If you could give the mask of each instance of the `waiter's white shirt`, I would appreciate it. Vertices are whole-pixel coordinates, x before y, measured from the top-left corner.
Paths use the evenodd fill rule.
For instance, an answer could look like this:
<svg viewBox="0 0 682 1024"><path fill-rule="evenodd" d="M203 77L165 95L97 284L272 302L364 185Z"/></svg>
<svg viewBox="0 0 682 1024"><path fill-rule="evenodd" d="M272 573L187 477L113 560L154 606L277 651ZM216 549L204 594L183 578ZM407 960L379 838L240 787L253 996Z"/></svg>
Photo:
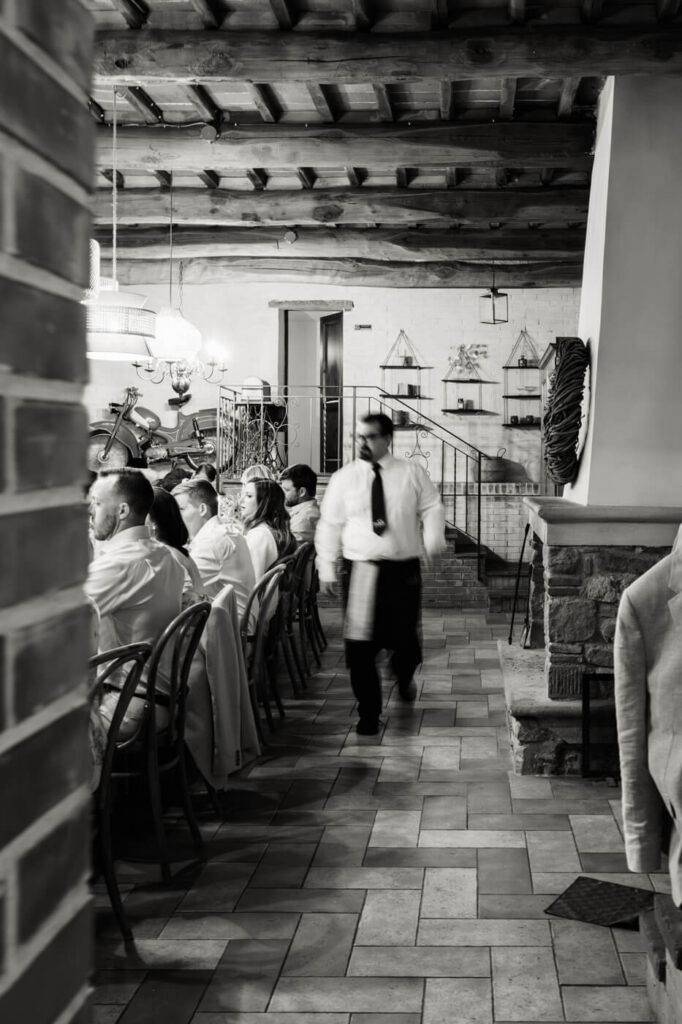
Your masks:
<svg viewBox="0 0 682 1024"><path fill-rule="evenodd" d="M214 598L228 583L234 587L236 601L239 614L243 612L256 579L249 549L243 536L231 531L213 515L201 528L188 545L188 550L198 569L202 580L203 591L209 600Z"/></svg>
<svg viewBox="0 0 682 1024"><path fill-rule="evenodd" d="M418 557L425 548L427 555L436 555L445 549L445 513L438 491L426 473L416 462L396 458L388 452L379 461L385 501L387 527L381 537L374 533L372 527L371 494L374 472L372 462L358 459L344 466L331 477L321 505L321 516L315 536L320 578L324 581L336 580L335 563L339 554L352 561L403 560Z"/></svg>
<svg viewBox="0 0 682 1024"><path fill-rule="evenodd" d="M181 610L182 594L185 575L182 567L173 557L165 545L149 537L146 525L126 529L100 545L98 554L91 563L84 588L87 595L94 602L100 617L98 648L102 651L136 642L153 642Z"/></svg>

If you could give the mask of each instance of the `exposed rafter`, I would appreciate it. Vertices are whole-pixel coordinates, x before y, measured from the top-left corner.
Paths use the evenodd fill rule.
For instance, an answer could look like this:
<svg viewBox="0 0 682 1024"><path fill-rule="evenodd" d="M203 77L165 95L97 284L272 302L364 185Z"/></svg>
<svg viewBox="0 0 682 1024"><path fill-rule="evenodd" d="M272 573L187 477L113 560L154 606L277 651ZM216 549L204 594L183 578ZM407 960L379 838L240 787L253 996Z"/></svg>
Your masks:
<svg viewBox="0 0 682 1024"><path fill-rule="evenodd" d="M205 169L198 172L199 179L203 182L207 189L217 189L220 184L220 176L214 170Z"/></svg>
<svg viewBox="0 0 682 1024"><path fill-rule="evenodd" d="M524 22L526 17L526 0L508 0L509 8L508 7L510 21L517 24Z"/></svg>
<svg viewBox="0 0 682 1024"><path fill-rule="evenodd" d="M269 179L267 174L263 168L246 168L246 174L255 191L261 191L265 189Z"/></svg>
<svg viewBox="0 0 682 1024"><path fill-rule="evenodd" d="M278 166L342 167L347 166L430 166L527 167L555 166L590 169L594 125L570 123L529 123L510 122L475 124L461 123L413 125L335 125L332 133L323 127L284 124L230 127L211 143L203 143L198 129L120 129L118 136L119 164L125 170L149 171L158 168L194 171L205 147L211 146L210 163L221 171L256 166L267 166L275 159ZM104 164L110 160L110 135L106 132L99 161Z"/></svg>
<svg viewBox="0 0 682 1024"><path fill-rule="evenodd" d="M313 189L316 179L316 175L312 168L308 167L298 167L296 170L297 175L303 189Z"/></svg>
<svg viewBox="0 0 682 1024"><path fill-rule="evenodd" d="M260 114L264 122L269 123L276 123L279 119L280 111L268 86L251 83L246 83L246 88L256 108Z"/></svg>
<svg viewBox="0 0 682 1024"><path fill-rule="evenodd" d="M375 98L379 114L380 120L391 123L394 119L394 113L387 85L374 83L373 88Z"/></svg>
<svg viewBox="0 0 682 1024"><path fill-rule="evenodd" d="M190 0L192 7L199 15L205 29L219 29L226 16L226 10L221 0Z"/></svg>
<svg viewBox="0 0 682 1024"><path fill-rule="evenodd" d="M143 88L136 86L119 86L116 90L118 94L130 104L144 119L148 123L162 123L164 119L163 112Z"/></svg>
<svg viewBox="0 0 682 1024"><path fill-rule="evenodd" d="M581 25L550 27L518 26L414 35L409 34L264 32L184 32L172 30L136 32L104 31L97 35L93 68L101 85L131 82L145 87L160 82L235 81L264 82L396 82L423 79L456 80L498 77L551 77L682 72L682 25L627 26Z"/></svg>
<svg viewBox="0 0 682 1024"><path fill-rule="evenodd" d="M288 0L269 0L270 6L280 28L283 29L292 29L295 25L298 17L295 6Z"/></svg>
<svg viewBox="0 0 682 1024"><path fill-rule="evenodd" d="M356 28L360 31L364 31L371 28L372 21L367 0L351 0L351 6L353 15L355 19Z"/></svg>
<svg viewBox="0 0 682 1024"><path fill-rule="evenodd" d="M581 79L577 77L570 77L563 80L560 96L557 109L557 116L560 118L566 118L572 116L575 97L579 87Z"/></svg>
<svg viewBox="0 0 682 1024"><path fill-rule="evenodd" d="M185 90L186 96L200 114L206 121L219 127L225 117L224 113L214 100L207 89L200 85L188 85Z"/></svg>
<svg viewBox="0 0 682 1024"><path fill-rule="evenodd" d="M393 189L362 186L362 188L262 191L258 196L242 191L218 189L208 195L205 189L176 189L173 198L173 216L176 224L201 225L245 225L284 224L321 225L333 223L352 225L371 223L405 225L447 220L467 225L479 225L498 220L509 224L583 222L587 216L589 194L586 188L547 188L495 190L451 189ZM167 224L169 215L168 196L153 189L130 189L118 198L118 221L119 225ZM112 215L110 195L106 191L96 193L94 209L96 223L110 223ZM256 177L263 189L267 183L267 175L252 168L245 172L253 184Z"/></svg>
<svg viewBox="0 0 682 1024"><path fill-rule="evenodd" d="M513 78L502 78L500 84L500 118L503 120L513 120L516 98L517 80Z"/></svg>
<svg viewBox="0 0 682 1024"><path fill-rule="evenodd" d="M117 189L123 190L125 187L125 179L123 174L118 169L115 173L111 168L101 169L102 176L111 183L115 181Z"/></svg>
<svg viewBox="0 0 682 1024"><path fill-rule="evenodd" d="M149 15L149 8L147 4L144 0L112 0L112 6L122 14L130 29L140 29L147 22Z"/></svg>
<svg viewBox="0 0 682 1024"><path fill-rule="evenodd" d="M439 86L440 100L440 116L442 120L447 121L452 119L454 112L454 96L453 83L449 81L441 81Z"/></svg>
<svg viewBox="0 0 682 1024"><path fill-rule="evenodd" d="M355 188L361 187L367 176L367 172L362 168L347 166L345 169L350 185Z"/></svg>
<svg viewBox="0 0 682 1024"><path fill-rule="evenodd" d="M581 14L584 21L588 23L593 23L599 20L602 12L603 0L581 0Z"/></svg>
<svg viewBox="0 0 682 1024"><path fill-rule="evenodd" d="M329 96L323 85L318 85L309 83L307 89L315 108L324 121L333 123L336 119Z"/></svg>
<svg viewBox="0 0 682 1024"><path fill-rule="evenodd" d="M156 170L154 174L158 181L161 189L166 190L170 189L172 182L172 176L170 172L163 170Z"/></svg>

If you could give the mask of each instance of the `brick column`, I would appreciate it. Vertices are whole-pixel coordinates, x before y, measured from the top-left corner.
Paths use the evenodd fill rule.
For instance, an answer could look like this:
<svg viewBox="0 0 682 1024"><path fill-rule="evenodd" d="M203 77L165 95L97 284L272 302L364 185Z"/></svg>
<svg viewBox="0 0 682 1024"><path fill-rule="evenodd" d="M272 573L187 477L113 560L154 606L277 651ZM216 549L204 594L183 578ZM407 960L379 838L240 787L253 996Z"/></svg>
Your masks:
<svg viewBox="0 0 682 1024"><path fill-rule="evenodd" d="M87 418L79 402L86 375L83 310L79 303L87 277L88 203L92 180L93 127L87 109L92 37L90 17L78 0L5 0L0 5L0 441L0 921L0 1020L9 1024L83 1024L87 1019L87 975L90 967L91 925L87 878L89 870L89 761L84 666L90 650L90 614L80 589L87 567L86 514L82 493Z"/></svg>

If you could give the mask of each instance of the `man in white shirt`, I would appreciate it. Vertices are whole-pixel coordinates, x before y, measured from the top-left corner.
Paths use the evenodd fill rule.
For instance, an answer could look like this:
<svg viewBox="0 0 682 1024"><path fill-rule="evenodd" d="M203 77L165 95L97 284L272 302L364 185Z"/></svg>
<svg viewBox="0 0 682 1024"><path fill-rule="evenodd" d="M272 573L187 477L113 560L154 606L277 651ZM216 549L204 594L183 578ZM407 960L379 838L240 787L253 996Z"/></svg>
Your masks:
<svg viewBox="0 0 682 1024"><path fill-rule="evenodd" d="M202 578L204 592L209 600L213 598L229 583L234 587L238 613L242 615L255 582L254 569L246 540L242 535L231 531L217 518L218 506L218 496L213 486L206 480L194 479L178 486L172 493L176 499L190 538L188 550L197 567Z"/></svg>
<svg viewBox="0 0 682 1024"><path fill-rule="evenodd" d="M132 469L102 470L89 491L91 525L94 538L100 544L90 566L84 592L94 603L99 615L98 648L101 652L135 642L154 642L181 609L184 571L165 545L149 537L146 520L154 499L153 487L140 471ZM124 720L123 731L142 714L143 701L133 697L129 713ZM112 692L105 696L101 711L104 718L110 721L119 694ZM163 671L161 667L159 681L163 689Z"/></svg>
<svg viewBox="0 0 682 1024"><path fill-rule="evenodd" d="M284 492L285 500L290 519L290 529L298 544L313 542L317 523L320 517L320 509L316 500L317 476L310 466L303 464L296 464L283 470L280 475L280 484Z"/></svg>
<svg viewBox="0 0 682 1024"><path fill-rule="evenodd" d="M377 734L381 709L381 685L374 660L380 649L392 650L391 663L402 699L412 702L417 694L412 676L422 657L419 636L421 601L420 555L424 548L429 558L445 551L444 511L438 492L426 473L415 462L394 458L389 451L394 424L385 414L371 414L362 418L357 427L360 457L333 474L321 505L321 517L315 537L322 593L335 593L336 559L342 553L345 562L342 580L346 612L344 631L347 663L359 713L357 732L361 735Z"/></svg>

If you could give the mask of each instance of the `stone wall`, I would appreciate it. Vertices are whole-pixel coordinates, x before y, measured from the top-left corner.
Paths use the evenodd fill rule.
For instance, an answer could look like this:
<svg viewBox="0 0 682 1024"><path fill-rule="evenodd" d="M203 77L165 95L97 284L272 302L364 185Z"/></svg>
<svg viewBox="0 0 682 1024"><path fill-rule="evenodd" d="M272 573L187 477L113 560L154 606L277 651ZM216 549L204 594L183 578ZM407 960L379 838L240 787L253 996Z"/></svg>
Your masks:
<svg viewBox="0 0 682 1024"><path fill-rule="evenodd" d="M87 110L91 48L91 18L78 1L17 0L0 4L0 309L0 523L3 537L0 565L0 1020L7 1024L86 1024L91 938L90 898L88 894L90 805L84 666L89 652L90 616L80 588L87 567L86 512L82 494L86 417L80 403L86 374L82 290L87 281L89 199L92 177L92 122Z"/></svg>
<svg viewBox="0 0 682 1024"><path fill-rule="evenodd" d="M670 548L648 548L633 546L577 546L543 545L538 536L533 537L533 566L531 582L532 647L546 647L546 673L549 697L556 699L579 697L581 676L586 671L608 672L613 667L613 642L619 599L626 587L669 552Z"/></svg>

